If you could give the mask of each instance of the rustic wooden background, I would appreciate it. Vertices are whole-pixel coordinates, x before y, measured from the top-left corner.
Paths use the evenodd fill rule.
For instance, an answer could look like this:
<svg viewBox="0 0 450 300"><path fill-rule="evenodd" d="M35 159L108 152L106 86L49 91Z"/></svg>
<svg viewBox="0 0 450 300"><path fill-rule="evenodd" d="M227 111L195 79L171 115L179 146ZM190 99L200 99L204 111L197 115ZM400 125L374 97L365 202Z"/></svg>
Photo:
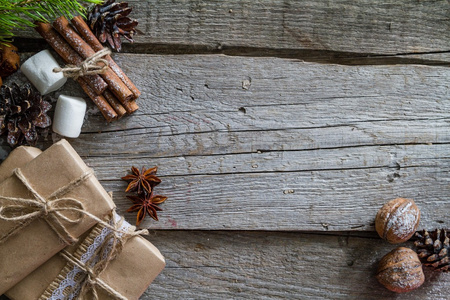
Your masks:
<svg viewBox="0 0 450 300"><path fill-rule="evenodd" d="M157 246L166 258L168 265L140 299L449 299L450 275L426 271L427 281L421 288L408 294L396 295L381 287L374 277L377 261L394 247L378 238L373 227L375 213L385 202L396 197L413 198L422 211L422 228L449 227L450 191L450 101L450 3L446 1L362 1L228 0L144 1L130 0L141 31L133 45L125 44L123 53L113 56L142 92L139 112L108 125L91 104L80 138L71 140L74 147L94 170L107 190L114 191L119 213L130 205L123 192L126 184L118 179L132 166L159 166L159 174L163 181L156 191L170 198L162 206L159 223L148 219L142 225L151 229L149 240ZM16 41L24 54L49 47L33 31L21 31ZM81 90L72 82L54 94L84 95ZM41 146L46 147L59 138L52 134ZM24 80L19 72L8 80ZM4 157L10 150L5 145L1 153ZM128 220L134 223L134 215L126 214Z"/></svg>

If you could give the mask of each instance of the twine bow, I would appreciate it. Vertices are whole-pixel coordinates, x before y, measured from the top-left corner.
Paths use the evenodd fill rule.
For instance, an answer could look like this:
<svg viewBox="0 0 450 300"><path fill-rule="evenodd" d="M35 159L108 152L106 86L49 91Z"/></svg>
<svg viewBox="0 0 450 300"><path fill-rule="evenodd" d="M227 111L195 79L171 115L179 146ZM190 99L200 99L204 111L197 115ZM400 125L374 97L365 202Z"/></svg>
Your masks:
<svg viewBox="0 0 450 300"><path fill-rule="evenodd" d="M86 59L78 66L69 64L62 68L57 67L52 70L56 73L59 72L63 72L64 77L67 77L77 79L81 76L97 74L103 74L107 69L109 65L108 61L102 57L112 54L108 48L104 48ZM103 65L97 65L100 61Z"/></svg>
<svg viewBox="0 0 450 300"><path fill-rule="evenodd" d="M108 224L107 228L111 230L89 260L84 263L78 259L72 254L65 250L61 251L60 255L70 263L84 271L86 276L82 283L78 299L91 299L98 300L99 298L97 290L97 286L101 288L109 294L114 300L128 300L127 298L115 290L98 277L114 259L121 253L123 246L129 238L142 234L148 234L148 230L143 230L135 231L135 226L130 226L127 231L120 230L124 221L122 216L118 222L113 222L113 226ZM67 296L72 295L74 291L67 293ZM88 298L89 293L93 296Z"/></svg>
<svg viewBox="0 0 450 300"><path fill-rule="evenodd" d="M0 238L0 245L34 220L38 218L44 219L58 236L62 240L67 244L72 244L78 240L66 229L62 222L73 224L80 223L85 214L95 219L99 219L86 211L84 205L79 200L69 197L62 197L87 179L94 172L90 169L86 172L66 185L60 188L53 193L46 199L35 190L19 168L14 170L14 174L25 186L33 195L33 199L20 198L14 197L0 196L0 200L12 202L12 205L0 206L0 220L13 221L18 223L11 230ZM62 212L73 212L73 216L67 216Z"/></svg>

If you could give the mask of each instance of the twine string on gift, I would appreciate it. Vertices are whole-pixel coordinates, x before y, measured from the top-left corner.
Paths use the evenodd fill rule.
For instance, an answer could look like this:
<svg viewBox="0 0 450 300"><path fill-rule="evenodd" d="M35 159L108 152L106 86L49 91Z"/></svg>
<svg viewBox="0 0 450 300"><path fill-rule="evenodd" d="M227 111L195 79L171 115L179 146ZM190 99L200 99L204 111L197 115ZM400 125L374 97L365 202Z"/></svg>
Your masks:
<svg viewBox="0 0 450 300"><path fill-rule="evenodd" d="M73 180L66 185L58 189L50 195L47 199L42 196L35 190L19 168L16 168L13 174L24 184L27 189L33 195L33 199L3 196L0 195L0 200L11 202L11 204L0 206L0 220L11 221L18 223L11 230L4 235L0 237L0 245L28 225L37 218L43 218L49 225L62 241L68 245L76 242L77 238L72 235L62 223L77 224L83 220L83 216L87 216L94 221L116 232L116 228L87 211L82 202L77 199L63 196L68 193L81 184L93 174L93 171L90 169L82 174L77 178ZM61 212L75 213L73 217L69 217Z"/></svg>
<svg viewBox="0 0 450 300"><path fill-rule="evenodd" d="M123 300L129 300L109 286L109 285L99 278L98 278L93 269L84 264L67 251L63 250L59 254L69 262L83 270L87 274L86 278L84 282L84 286L89 286L89 289L92 293L93 299L98 300L98 294L95 286L100 286L111 295L114 299ZM79 299L87 299L80 295ZM87 288L82 287L82 293L84 288L87 293Z"/></svg>
<svg viewBox="0 0 450 300"><path fill-rule="evenodd" d="M111 54L111 50L104 48L86 59L78 66L69 64L62 68L54 68L53 72L57 73L58 72L63 72L64 77L78 79L78 77L87 75L102 74L108 69L109 63L104 57ZM102 62L102 65L97 64Z"/></svg>
<svg viewBox="0 0 450 300"><path fill-rule="evenodd" d="M72 244L78 240L66 229L62 222L66 222L70 224L75 224L81 222L83 215L87 215L91 216L91 214L85 211L84 205L77 199L69 197L61 197L68 193L82 183L93 174L91 169L85 172L78 177L56 191L46 199L35 190L19 168L14 170L14 174L24 185L33 196L31 199L14 197L0 196L0 200L11 202L11 205L4 205L0 207L0 220L11 221L18 223L12 229L0 238L0 245L34 220L38 218L43 218L58 236L62 240L67 244ZM67 211L75 214L70 217L62 213Z"/></svg>
<svg viewBox="0 0 450 300"><path fill-rule="evenodd" d="M113 216L113 226L116 230L111 230L102 243L95 251L89 260L83 262L68 251L64 250L59 253L64 258L71 264L77 267L83 271L85 275L85 279L82 281L80 291L76 299L92 299L99 300L97 287L101 288L109 294L114 300L128 300L126 298L98 277L116 257L121 253L123 246L129 238L142 234L148 234L148 230L143 230L135 231L135 226L130 226L126 232L120 230L124 221L122 216L119 221L115 222ZM75 291L66 291L66 297L72 296ZM90 293L92 297L88 297Z"/></svg>

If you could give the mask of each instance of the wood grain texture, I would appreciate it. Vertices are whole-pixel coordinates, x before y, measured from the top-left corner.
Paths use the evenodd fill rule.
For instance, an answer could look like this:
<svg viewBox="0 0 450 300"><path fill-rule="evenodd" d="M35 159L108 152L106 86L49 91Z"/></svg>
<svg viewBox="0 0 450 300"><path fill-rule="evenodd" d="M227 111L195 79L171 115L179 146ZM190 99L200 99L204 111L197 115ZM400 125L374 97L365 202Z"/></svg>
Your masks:
<svg viewBox="0 0 450 300"><path fill-rule="evenodd" d="M140 27L144 34L136 37L138 43L157 43L201 45L220 49L226 47L248 47L259 48L324 50L344 52L391 54L445 51L450 51L449 15L450 5L447 1L373 1L368 0L355 2L346 0L336 1L207 1L136 1L129 1L135 8L134 13L136 18L141 20Z"/></svg>
<svg viewBox="0 0 450 300"><path fill-rule="evenodd" d="M207 1L189 0L185 1L129 0L129 4L133 9L132 17L138 19L141 33L136 36L136 42L131 51L173 51L179 48L178 52L214 50L239 49L256 53L266 50L313 51L385 54L423 53L434 52L450 52L450 38L449 21L450 5L448 1L374 1L366 0L357 2L348 0L330 1L300 1L290 0L264 1L239 0L223 1L219 0ZM33 32L20 30L17 35L27 37L37 37Z"/></svg>
<svg viewBox="0 0 450 300"><path fill-rule="evenodd" d="M345 235L333 236L297 233L237 232L166 232L155 232L149 239L166 255L167 266L145 293L140 300L161 299L374 299L448 299L450 274L437 274L425 269L426 281L421 288L406 294L395 294L382 287L374 277L378 261L387 253L396 247L376 238L362 238Z"/></svg>
<svg viewBox="0 0 450 300"><path fill-rule="evenodd" d="M115 58L144 93L139 102L141 111L114 124L107 125L98 113L89 115L80 138L71 141L75 148L97 172L98 177L107 189L114 192L119 211L123 212L129 204L123 192L126 183L119 181L131 165L160 166L159 173L164 180L156 191L169 197L159 223L147 221L142 225L157 229L258 230L313 230L318 231L373 230L372 224L377 210L387 201L396 197L413 198L422 210L422 227L429 228L450 225L447 217L449 186L448 86L449 69L442 67L406 66L349 66L327 65L275 58L254 58L198 55L172 56L121 54ZM67 85L64 91L71 94L81 93L75 86ZM130 72L135 64L143 67ZM133 215L126 216L133 223Z"/></svg>
<svg viewBox="0 0 450 300"><path fill-rule="evenodd" d="M85 126L83 137L73 144L95 169L106 186L115 192L117 199L123 199L124 184L117 180L125 165L159 165L164 182L158 190L169 197L159 223L146 222L145 226L163 229L303 230L373 230L372 223L377 210L385 201L400 196L414 198L422 210L422 226L427 228L447 225L448 167L448 69L416 66L364 66L354 67L303 63L286 59L213 56L154 56L122 55L116 58L125 69L139 63L144 67L133 75L144 95L140 101L141 110L134 116L98 132L99 125L93 120ZM126 201L118 200L118 207L123 210L129 205Z"/></svg>
<svg viewBox="0 0 450 300"><path fill-rule="evenodd" d="M154 229L221 229L258 230L373 231L372 223L377 210L385 201L398 196L414 198L422 211L422 228L447 226L449 168L448 103L448 69L441 67L407 66L345 66L317 64L285 59L193 55L171 56L121 54L114 57L143 92L138 113L109 126L91 105L81 138L71 141L76 149L94 169L107 190L115 191L115 200L122 213L129 204L123 192L126 184L118 180L130 165L159 165L163 182L156 190L169 197L158 223L147 221L142 225ZM291 294L295 298L372 298L381 294L388 299L395 297L375 284L372 271L375 261L391 248L380 240L355 239L352 251L339 249L339 237L314 236L294 233L243 233L167 232L163 231L150 238L168 258L169 266L151 287L142 299L177 298L246 298L255 293L263 299L284 298ZM445 280L438 280L416 295L439 299ZM70 82L60 93L83 96L82 91ZM347 266L361 255L362 268ZM21 80L19 72L9 80ZM127 214L127 219L133 223L133 215ZM337 263L329 266L328 259ZM342 277L351 278L343 283ZM262 254L256 252L264 246ZM135 65L143 66L132 71Z"/></svg>
<svg viewBox="0 0 450 300"><path fill-rule="evenodd" d="M377 238L373 225L376 212L386 201L399 196L414 199L422 211L421 228L450 227L448 217L450 188L449 81L450 41L448 1L331 1L196 1L130 1L141 31L134 45L125 44L124 52L159 53L166 55L134 54L115 54L114 58L142 92L139 112L108 125L95 107L90 104L81 137L70 141L94 171L107 190L113 192L120 214L130 205L123 192L126 184L118 179L132 166L158 166L163 183L154 190L170 198L162 206L159 222L146 220L142 225L152 230L149 240L158 247L167 260L167 267L140 299L447 299L449 275L426 272L427 280L420 290L397 296L379 285L374 277L377 261L394 247ZM31 51L46 47L33 31L21 31L23 46ZM83 92L71 81L51 96L62 94L85 97ZM39 146L46 147L61 137L53 135ZM20 72L5 80L23 82ZM133 223L135 215L126 213L127 220ZM3 146L0 156L5 156L9 149ZM415 64L443 65L439 67L421 66ZM189 53L215 55L185 55ZM226 56L217 53L243 56Z"/></svg>

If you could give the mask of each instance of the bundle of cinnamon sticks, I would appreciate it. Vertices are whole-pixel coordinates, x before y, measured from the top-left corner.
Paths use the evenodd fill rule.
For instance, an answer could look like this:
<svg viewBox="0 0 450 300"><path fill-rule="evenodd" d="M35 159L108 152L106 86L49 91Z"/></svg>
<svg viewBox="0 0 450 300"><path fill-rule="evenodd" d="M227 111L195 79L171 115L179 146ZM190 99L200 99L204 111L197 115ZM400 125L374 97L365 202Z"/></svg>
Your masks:
<svg viewBox="0 0 450 300"><path fill-rule="evenodd" d="M139 91L136 87L108 54L105 58L109 65L103 74L88 75L80 77L76 79L82 88L99 109L102 114L109 123L120 118L124 115L133 113L138 107L135 101L140 95ZM71 20L72 26L66 18L62 16L55 20L52 25L48 23L36 22L36 30L50 45L61 57L67 64L80 65L85 60L104 48L85 22L80 15Z"/></svg>

